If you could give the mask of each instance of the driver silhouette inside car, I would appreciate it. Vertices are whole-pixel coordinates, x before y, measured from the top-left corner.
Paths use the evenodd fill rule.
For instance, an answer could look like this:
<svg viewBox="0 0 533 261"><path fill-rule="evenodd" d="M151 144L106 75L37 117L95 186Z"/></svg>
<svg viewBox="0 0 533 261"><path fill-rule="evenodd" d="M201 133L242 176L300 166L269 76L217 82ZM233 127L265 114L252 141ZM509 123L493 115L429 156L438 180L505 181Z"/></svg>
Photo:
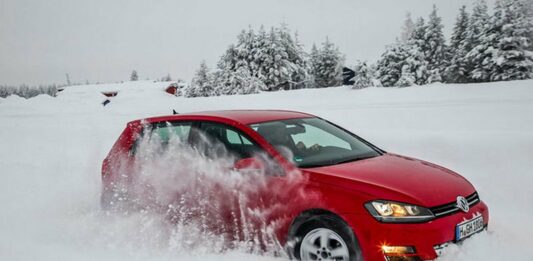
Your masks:
<svg viewBox="0 0 533 261"><path fill-rule="evenodd" d="M300 141L296 144L296 148L301 152L303 152L303 154L306 154L312 152L316 152L320 151L321 147L320 145L316 143L308 148L302 141Z"/></svg>
<svg viewBox="0 0 533 261"><path fill-rule="evenodd" d="M290 159L294 156L307 156L316 152L320 151L321 146L317 144L308 147L300 140L296 145L290 135L291 131L283 123L273 122L275 123L261 125L258 129L257 132L269 142L273 146L280 151L283 156ZM302 128L299 133L306 131Z"/></svg>

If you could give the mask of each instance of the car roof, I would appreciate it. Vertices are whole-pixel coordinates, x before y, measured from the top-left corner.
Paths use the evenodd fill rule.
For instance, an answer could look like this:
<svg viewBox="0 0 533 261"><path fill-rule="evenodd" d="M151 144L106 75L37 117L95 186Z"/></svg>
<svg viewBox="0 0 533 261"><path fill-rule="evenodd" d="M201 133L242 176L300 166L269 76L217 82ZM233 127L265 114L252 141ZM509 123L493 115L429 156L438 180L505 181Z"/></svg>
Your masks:
<svg viewBox="0 0 533 261"><path fill-rule="evenodd" d="M154 117L145 119L150 122L167 121L185 119L189 120L197 117L200 119L204 119L207 117L212 118L227 119L244 124L248 124L272 121L300 118L307 118L316 117L316 116L306 113L284 110L221 110L217 111L206 111L186 113L173 115Z"/></svg>

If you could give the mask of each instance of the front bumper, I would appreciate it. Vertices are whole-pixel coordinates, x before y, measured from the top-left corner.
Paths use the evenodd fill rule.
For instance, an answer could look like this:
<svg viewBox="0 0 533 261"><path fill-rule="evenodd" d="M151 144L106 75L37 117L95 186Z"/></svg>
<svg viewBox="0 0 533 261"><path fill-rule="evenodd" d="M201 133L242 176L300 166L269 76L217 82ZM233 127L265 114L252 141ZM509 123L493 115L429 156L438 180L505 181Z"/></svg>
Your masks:
<svg viewBox="0 0 533 261"><path fill-rule="evenodd" d="M460 212L433 220L425 223L409 224L401 224L381 223L368 214L354 215L348 215L344 217L353 229L358 240L363 254L364 260L369 261L383 261L385 257L382 251L382 245L395 246L410 246L414 247L416 251L412 260L430 260L438 258L438 251L440 246L447 243L455 243L455 229L456 225L466 220L469 220L478 215L482 215L486 227L489 221L489 213L488 208L484 202L480 201L479 203L471 207L468 213Z"/></svg>

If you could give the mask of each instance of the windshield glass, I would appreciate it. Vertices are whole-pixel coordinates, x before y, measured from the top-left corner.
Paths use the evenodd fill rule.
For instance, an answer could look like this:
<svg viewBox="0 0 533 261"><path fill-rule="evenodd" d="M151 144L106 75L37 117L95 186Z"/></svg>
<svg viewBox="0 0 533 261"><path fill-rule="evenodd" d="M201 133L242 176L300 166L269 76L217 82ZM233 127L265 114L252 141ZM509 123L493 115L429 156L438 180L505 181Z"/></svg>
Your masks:
<svg viewBox="0 0 533 261"><path fill-rule="evenodd" d="M286 158L294 163L299 167L305 168L331 165L373 157L380 155L378 151L352 134L347 132L342 129L319 118L304 118L300 119L295 119L251 124L250 127L256 131L272 145Z"/></svg>

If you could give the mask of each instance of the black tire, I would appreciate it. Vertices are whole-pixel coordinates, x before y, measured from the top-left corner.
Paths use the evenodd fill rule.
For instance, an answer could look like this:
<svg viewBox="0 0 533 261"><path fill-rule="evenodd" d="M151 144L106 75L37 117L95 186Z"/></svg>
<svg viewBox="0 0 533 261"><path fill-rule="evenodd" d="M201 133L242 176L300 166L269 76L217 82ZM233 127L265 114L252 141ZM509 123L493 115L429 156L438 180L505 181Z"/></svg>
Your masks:
<svg viewBox="0 0 533 261"><path fill-rule="evenodd" d="M293 225L289 234L289 242L292 242L292 247L288 247L289 254L292 259L301 260L300 251L302 240L307 234L316 229L321 228L325 228L333 231L339 235L345 243L348 249L349 255L349 261L361 261L363 260L358 242L352 230L345 221L335 215L325 214L321 214L298 219Z"/></svg>

